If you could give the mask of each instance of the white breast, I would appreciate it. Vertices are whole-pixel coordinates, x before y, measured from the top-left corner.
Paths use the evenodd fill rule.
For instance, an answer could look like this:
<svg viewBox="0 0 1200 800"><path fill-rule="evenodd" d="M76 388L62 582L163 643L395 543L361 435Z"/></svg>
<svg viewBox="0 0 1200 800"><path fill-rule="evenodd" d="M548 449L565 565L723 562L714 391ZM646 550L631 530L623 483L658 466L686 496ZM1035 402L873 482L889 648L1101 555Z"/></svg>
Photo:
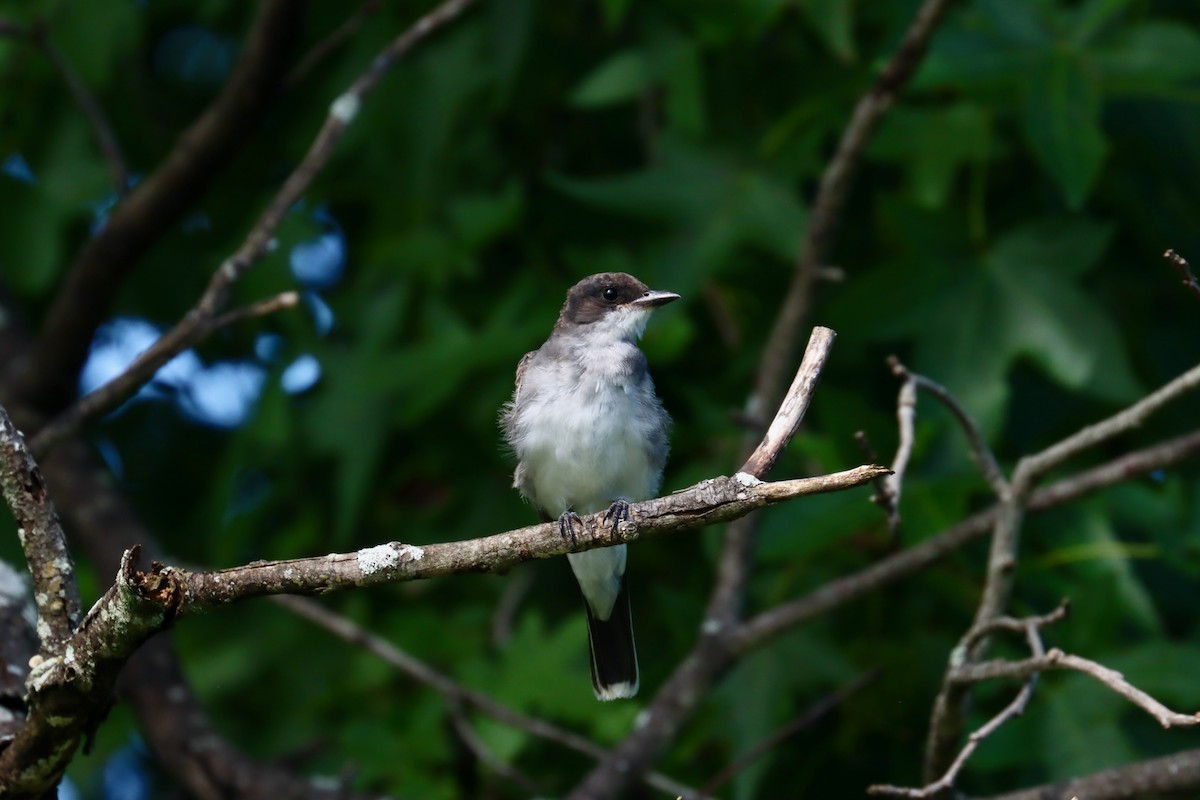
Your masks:
<svg viewBox="0 0 1200 800"><path fill-rule="evenodd" d="M654 394L652 381L642 370L632 375L622 371L633 345L619 341L607 347L590 349L586 365L556 362L531 364L523 379L522 392L524 399L510 429L510 441L522 462L517 487L549 515L556 516L571 508L582 515L606 509L615 499L644 500L657 493L665 451L665 434L666 415Z"/></svg>

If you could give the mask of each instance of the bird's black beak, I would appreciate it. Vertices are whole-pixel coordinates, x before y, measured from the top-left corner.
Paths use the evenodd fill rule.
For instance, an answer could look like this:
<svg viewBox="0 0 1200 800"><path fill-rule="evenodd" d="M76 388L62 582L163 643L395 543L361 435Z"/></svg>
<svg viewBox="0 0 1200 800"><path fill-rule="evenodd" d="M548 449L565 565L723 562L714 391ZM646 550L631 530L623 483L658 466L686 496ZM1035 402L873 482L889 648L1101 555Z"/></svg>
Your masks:
<svg viewBox="0 0 1200 800"><path fill-rule="evenodd" d="M652 290L645 293L643 296L632 301L632 305L654 308L664 305L680 298L680 294L666 291L658 291Z"/></svg>

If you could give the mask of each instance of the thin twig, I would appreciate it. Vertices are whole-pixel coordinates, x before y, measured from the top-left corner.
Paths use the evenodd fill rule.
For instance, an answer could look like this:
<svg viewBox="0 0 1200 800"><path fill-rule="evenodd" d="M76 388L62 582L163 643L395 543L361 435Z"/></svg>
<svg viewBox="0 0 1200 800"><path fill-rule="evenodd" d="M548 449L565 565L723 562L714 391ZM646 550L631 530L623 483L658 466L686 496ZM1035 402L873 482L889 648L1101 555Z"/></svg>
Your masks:
<svg viewBox="0 0 1200 800"><path fill-rule="evenodd" d="M897 400L898 441L896 453L892 465L892 474L884 479L894 512L895 524L897 531L901 520L899 508L903 489L903 483L914 446L915 438L915 412L917 399L916 384L912 379L906 379L901 386ZM888 516L891 525L892 516Z"/></svg>
<svg viewBox="0 0 1200 800"><path fill-rule="evenodd" d="M285 291L271 297L265 298L240 308L221 314L205 324L201 330L200 339L206 338L219 330L250 319L267 316L279 311L296 307L300 301L300 294L295 291ZM149 378L142 378L143 382Z"/></svg>
<svg viewBox="0 0 1200 800"><path fill-rule="evenodd" d="M504 724L596 759L603 758L608 752L590 740L542 720L516 712L487 695L465 686L421 661L384 638L374 634L345 617L329 610L316 601L292 595L283 595L272 599L296 614L341 639L364 649L415 680L441 694L451 703L464 703L475 707ZM647 785L673 795L694 796L694 790L662 774L650 772L645 776Z"/></svg>
<svg viewBox="0 0 1200 800"><path fill-rule="evenodd" d="M292 90L306 79L312 70L353 37L359 30L368 18L379 10L381 5L380 0L366 0L347 19L325 38L312 47L299 61L284 80L284 90Z"/></svg>
<svg viewBox="0 0 1200 800"><path fill-rule="evenodd" d="M109 171L117 197L124 197L130 187L130 175L125 158L111 124L95 96L83 81L69 61L48 36L43 34L35 34L34 38L61 77L87 121Z"/></svg>
<svg viewBox="0 0 1200 800"><path fill-rule="evenodd" d="M890 486L890 479L894 476L896 465L892 464L893 475L883 476L873 481L875 491L870 498L871 502L881 507L885 514L892 543L896 542L901 520L898 511L896 498ZM864 460L868 463L878 463L878 456L865 432L860 430L855 433L854 438L864 456Z"/></svg>
<svg viewBox="0 0 1200 800"><path fill-rule="evenodd" d="M1177 270L1180 274L1182 284L1192 293L1200 298L1200 283L1192 272L1188 261L1171 248L1165 252L1163 257L1171 263Z"/></svg>
<svg viewBox="0 0 1200 800"><path fill-rule="evenodd" d="M1028 634L1028 627L1032 624L1038 629L1062 621L1068 616L1070 609L1070 603L1068 599L1064 599L1056 609L1044 615L1027 617L1023 619L1007 616L997 617L980 626L969 631L964 643L964 649L970 649L978 639L985 637L997 632L1004 631Z"/></svg>
<svg viewBox="0 0 1200 800"><path fill-rule="evenodd" d="M766 753L776 748L784 741L809 727L840 706L880 676L882 670L875 668L859 676L849 683L819 699L798 717L777 729L757 744L750 748L712 777L700 790L702 795L712 795Z"/></svg>
<svg viewBox="0 0 1200 800"><path fill-rule="evenodd" d="M729 647L740 654L762 645L786 631L923 570L942 558L985 536L995 523L999 507L993 506L966 519L954 526L929 537L918 544L889 556L857 572L826 583L804 596L762 612L739 626ZM1034 512L1060 506L1097 491L1170 466L1200 454L1200 429L1126 455L1112 461L1067 477L1033 493L1029 501L1029 510Z"/></svg>
<svg viewBox="0 0 1200 800"><path fill-rule="evenodd" d="M1171 710L1148 694L1129 683L1121 673L1089 659L1065 653L1056 647L1042 654L1017 662L1001 659L977 663L964 664L953 669L949 676L951 681L963 684L972 684L998 678L1012 678L1021 679L1050 670L1066 670L1079 672L1090 676L1139 707L1155 718L1163 728L1200 725L1200 713L1182 713Z"/></svg>
<svg viewBox="0 0 1200 800"><path fill-rule="evenodd" d="M836 334L832 329L818 326L813 329L801 364L797 371L792 384L760 443L747 459L739 471L761 479L770 471L778 457L796 432L814 394L818 380L832 349Z"/></svg>
<svg viewBox="0 0 1200 800"><path fill-rule="evenodd" d="M1023 472L1027 482L1043 475L1075 455L1139 426L1163 407L1200 385L1200 364L1170 381L1154 392L1126 409L1100 422L1087 427L1046 449L1023 460L1018 466L1018 473ZM1014 474L1014 485L1018 480Z"/></svg>
<svg viewBox="0 0 1200 800"><path fill-rule="evenodd" d="M1038 680L1038 673L1033 673L1028 676L1025 684L1010 703L981 727L972 733L958 755L939 779L919 789L885 785L873 785L868 788L868 794L920 799L934 797L953 787L959 773L981 742L1010 720L1024 713ZM1004 622L995 626L996 629L1022 628L1034 658L1042 657L1045 653L1039 630L1044 625L1062 618L1065 613L1064 605L1055 611L1041 617L1034 617L1024 620L1005 618Z"/></svg>
<svg viewBox="0 0 1200 800"><path fill-rule="evenodd" d="M78 400L54 419L42 427L31 441L31 449L38 454L46 453L54 444L75 433L85 422L106 412L132 396L164 366L179 354L201 342L219 330L245 320L264 316L299 305L300 295L294 291L287 291L215 317L201 318L184 337L162 337L141 353L120 373Z"/></svg>
<svg viewBox="0 0 1200 800"><path fill-rule="evenodd" d="M1004 500L1009 492L1009 485L1001 470L995 457L974 419L950 392L938 383L921 374L911 372L897 357L891 356L888 360L889 365L895 375L907 382L912 382L918 390L932 395L949 410L966 435L970 446L971 455L987 481L999 499Z"/></svg>
<svg viewBox="0 0 1200 800"><path fill-rule="evenodd" d="M300 199L327 162L336 146L357 114L363 100L378 84L390 67L431 34L458 16L475 0L447 0L417 21L376 56L366 70L332 103L325 121L306 154L262 213L237 250L217 268L198 303L170 330L155 343L161 353L177 354L191 346L226 304L233 287L240 277L268 253L276 230L287 212ZM73 415L71 424L52 424L33 441L34 453L44 453L57 442L76 430L85 418Z"/></svg>
<svg viewBox="0 0 1200 800"><path fill-rule="evenodd" d="M521 771L497 756L478 735L473 728L461 704L457 702L448 703L450 719L455 732L461 741L477 760L485 764L498 775L516 784L526 793L533 796L541 795L543 791L535 781Z"/></svg>
<svg viewBox="0 0 1200 800"><path fill-rule="evenodd" d="M920 65L932 35L950 0L925 0L916 13L899 46L869 91L859 101L831 159L825 169L809 213L803 243L793 277L764 351L755 392L760 407L769 408L784 380L795 344L795 334L808 311L813 284L819 277L822 265L829 262L829 249L863 150L895 100L896 96Z"/></svg>
<svg viewBox="0 0 1200 800"><path fill-rule="evenodd" d="M1036 481L1071 458L1138 426L1167 404L1200 385L1200 366L1195 366L1151 394L1107 419L1086 427L1037 454L1020 459L1014 470L1007 497L999 504L993 527L985 583L972 625L974 629L1005 613L1014 584L1021 532L1032 489ZM928 782L942 774L952 759L965 725L963 706L971 689L969 684L946 680L934 703L925 752L925 777ZM979 661L985 657L989 640L985 637L975 641L968 654L969 661Z"/></svg>

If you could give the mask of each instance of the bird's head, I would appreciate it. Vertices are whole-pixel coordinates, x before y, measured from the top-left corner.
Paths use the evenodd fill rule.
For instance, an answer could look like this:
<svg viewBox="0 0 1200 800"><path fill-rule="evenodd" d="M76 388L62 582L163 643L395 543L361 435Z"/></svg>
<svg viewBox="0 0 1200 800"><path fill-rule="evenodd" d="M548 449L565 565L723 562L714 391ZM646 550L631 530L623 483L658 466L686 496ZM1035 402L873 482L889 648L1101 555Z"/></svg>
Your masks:
<svg viewBox="0 0 1200 800"><path fill-rule="evenodd" d="M641 281L626 273L600 273L585 278L570 288L555 330L564 331L583 328L619 339L634 341L640 337L653 309L680 298L678 294L672 292L651 290Z"/></svg>

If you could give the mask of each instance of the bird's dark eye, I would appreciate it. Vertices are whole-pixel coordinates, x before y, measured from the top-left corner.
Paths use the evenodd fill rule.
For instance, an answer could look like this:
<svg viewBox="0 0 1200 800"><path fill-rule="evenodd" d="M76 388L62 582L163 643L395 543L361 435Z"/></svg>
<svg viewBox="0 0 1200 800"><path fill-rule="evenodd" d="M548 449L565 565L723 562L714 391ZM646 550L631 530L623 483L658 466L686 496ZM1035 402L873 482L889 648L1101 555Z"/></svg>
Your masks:
<svg viewBox="0 0 1200 800"><path fill-rule="evenodd" d="M609 287L603 289L602 296L605 302L613 303L618 299L619 293L615 287Z"/></svg>

